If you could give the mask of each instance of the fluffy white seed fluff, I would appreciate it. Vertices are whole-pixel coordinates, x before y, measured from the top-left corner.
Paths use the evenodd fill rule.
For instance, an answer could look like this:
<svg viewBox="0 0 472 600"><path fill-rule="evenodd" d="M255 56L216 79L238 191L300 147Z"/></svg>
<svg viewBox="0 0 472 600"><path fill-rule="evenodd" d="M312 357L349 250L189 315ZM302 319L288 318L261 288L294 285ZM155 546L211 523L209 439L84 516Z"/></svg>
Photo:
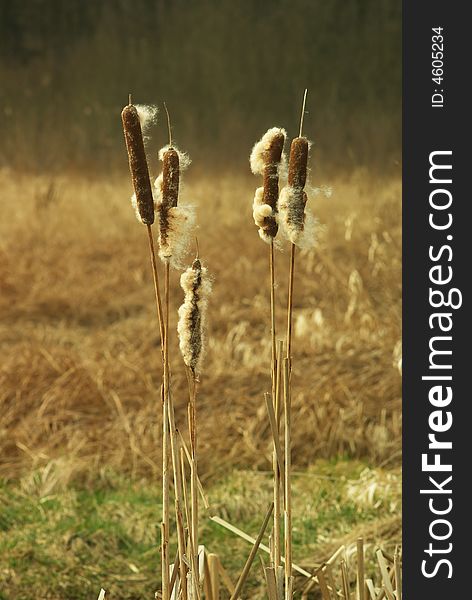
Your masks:
<svg viewBox="0 0 472 600"><path fill-rule="evenodd" d="M273 140L277 135L282 134L286 137L286 132L283 128L273 127L268 130L254 146L251 152L250 159L250 164L252 172L256 175L263 175L265 164L265 153L269 148ZM285 161L284 155L282 155L282 166Z"/></svg>
<svg viewBox="0 0 472 600"><path fill-rule="evenodd" d="M301 249L308 249L313 247L316 242L316 231L317 223L310 211L300 204L299 197L300 190L296 190L289 186L285 186L280 193L279 204L279 225L281 225L284 234L287 239Z"/></svg>
<svg viewBox="0 0 472 600"><path fill-rule="evenodd" d="M134 105L137 111L140 122L141 127L143 135L151 125L155 123L157 119L158 109L156 106L148 105L141 105Z"/></svg>
<svg viewBox="0 0 472 600"><path fill-rule="evenodd" d="M136 218L141 224L143 224L137 203L136 195L134 192L130 199L132 207L134 210ZM155 210L157 207L159 201L159 197L157 193L153 190L152 189Z"/></svg>
<svg viewBox="0 0 472 600"><path fill-rule="evenodd" d="M131 197L131 204L135 212L136 217L139 222L142 223L142 221L138 208L136 195L134 192L133 195Z"/></svg>
<svg viewBox="0 0 472 600"><path fill-rule="evenodd" d="M159 239L159 256L164 261L169 261L171 266L176 269L182 268L182 264L185 257L189 250L190 242L193 238L192 232L195 230L195 211L192 206L179 205L179 206L170 208L168 212L168 220L169 224L165 240Z"/></svg>
<svg viewBox="0 0 472 600"><path fill-rule="evenodd" d="M177 152L179 159L179 168L181 173L187 169L191 163L191 159L187 153L180 151L175 145L169 146L171 145L166 145L159 150L158 156L160 161L163 161L165 153L171 148Z"/></svg>
<svg viewBox="0 0 472 600"><path fill-rule="evenodd" d="M156 212L157 210L159 205L161 204L162 200L162 191L163 175L161 172L158 177L155 179L154 184L153 196L154 200L154 205Z"/></svg>
<svg viewBox="0 0 472 600"><path fill-rule="evenodd" d="M191 267L187 268L181 276L180 283L185 295L183 303L178 312L179 316L178 327L179 345L185 364L196 373L200 373L205 349L205 330L207 306L212 287L207 268L201 265L200 259L195 259Z"/></svg>
<svg viewBox="0 0 472 600"><path fill-rule="evenodd" d="M264 228L265 223L264 222L265 218L271 216L278 217L274 213L271 206L263 202L263 194L264 190L262 186L256 189L253 205L253 216L255 224L259 228L258 232L262 240L270 244L273 238L266 234Z"/></svg>

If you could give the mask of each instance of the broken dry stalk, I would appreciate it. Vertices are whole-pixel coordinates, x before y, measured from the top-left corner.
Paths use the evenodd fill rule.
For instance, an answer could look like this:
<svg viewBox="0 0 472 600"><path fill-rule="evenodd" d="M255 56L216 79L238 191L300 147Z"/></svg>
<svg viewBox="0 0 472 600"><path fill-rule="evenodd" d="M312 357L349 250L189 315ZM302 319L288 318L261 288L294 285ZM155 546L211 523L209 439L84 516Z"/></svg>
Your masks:
<svg viewBox="0 0 472 600"><path fill-rule="evenodd" d="M357 541L357 600L365 600L365 583L364 560L364 548L363 539L361 536Z"/></svg>
<svg viewBox="0 0 472 600"><path fill-rule="evenodd" d="M230 600L237 600L248 575L254 559L256 555L263 537L269 521L271 517L273 509L273 503L271 503L266 513L263 523L243 569L236 585L233 593Z"/></svg>

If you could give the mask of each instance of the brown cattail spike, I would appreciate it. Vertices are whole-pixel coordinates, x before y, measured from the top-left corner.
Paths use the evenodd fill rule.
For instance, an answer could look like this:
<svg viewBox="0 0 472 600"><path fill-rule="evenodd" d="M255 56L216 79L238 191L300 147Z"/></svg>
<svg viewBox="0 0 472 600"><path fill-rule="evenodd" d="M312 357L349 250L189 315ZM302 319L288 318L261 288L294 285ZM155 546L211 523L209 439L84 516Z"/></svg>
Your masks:
<svg viewBox="0 0 472 600"><path fill-rule="evenodd" d="M202 266L201 262L197 257L188 269L181 275L181 286L185 293L184 303L179 309L179 316L178 329L180 348L185 363L193 373L199 373L204 350L204 330L206 310L211 289L211 284L206 267Z"/></svg>
<svg viewBox="0 0 472 600"><path fill-rule="evenodd" d="M251 150L250 161L252 173L263 175L263 186L256 189L253 204L253 215L254 221L259 230L260 238L267 243L272 243L278 231L278 223L277 219L279 192L279 171L283 156L283 148L286 136L286 132L282 128L274 127L267 131Z"/></svg>
<svg viewBox="0 0 472 600"><path fill-rule="evenodd" d="M279 133L275 135L265 153L264 159L265 165L263 175L263 193L262 200L263 204L269 205L273 209L273 214L264 218L264 232L273 239L277 234L278 228L276 217L279 192L279 181L278 174L279 164L281 160L285 138L284 133Z"/></svg>
<svg viewBox="0 0 472 600"><path fill-rule="evenodd" d="M291 144L288 174L288 185L296 189L302 189L305 187L307 176L307 166L309 145L308 140L304 137L298 137L293 139Z"/></svg>
<svg viewBox="0 0 472 600"><path fill-rule="evenodd" d="M307 163L310 144L305 137L296 137L291 144L288 173L288 185L284 187L280 194L279 205L279 221L283 228L285 234L292 243L301 248L311 248L315 241L315 229L316 223L311 213L306 211L307 195L304 189L307 179Z"/></svg>
<svg viewBox="0 0 472 600"><path fill-rule="evenodd" d="M164 154L163 158L162 201L163 206L167 209L177 206L178 202L180 170L178 152L173 148L169 148Z"/></svg>
<svg viewBox="0 0 472 600"><path fill-rule="evenodd" d="M142 222L147 225L152 225L154 221L154 204L142 133L141 126L137 110L134 105L127 105L121 113L124 133L127 150L132 181L135 192L137 208Z"/></svg>
<svg viewBox="0 0 472 600"><path fill-rule="evenodd" d="M278 170L282 155L285 137L282 133L278 133L273 138L265 154L265 164L263 176L263 186L264 190L263 197L263 202L271 206L271 207L276 213L279 192L278 185Z"/></svg>
<svg viewBox="0 0 472 600"><path fill-rule="evenodd" d="M178 203L179 185L180 170L179 163L179 156L177 152L174 148L168 148L165 152L162 158L163 162L162 181L161 186L162 196L162 200L158 206L159 214L160 244L165 246L169 233L169 210L176 207Z"/></svg>

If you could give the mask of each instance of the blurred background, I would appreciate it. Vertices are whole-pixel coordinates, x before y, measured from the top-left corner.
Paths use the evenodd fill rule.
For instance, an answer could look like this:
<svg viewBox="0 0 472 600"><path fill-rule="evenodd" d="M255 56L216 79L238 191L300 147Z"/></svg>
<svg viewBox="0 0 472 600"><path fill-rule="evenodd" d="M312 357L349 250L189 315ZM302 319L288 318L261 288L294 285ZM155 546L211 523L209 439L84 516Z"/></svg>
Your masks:
<svg viewBox="0 0 472 600"><path fill-rule="evenodd" d="M111 0L100 2L77 0L0 0L0 125L2 136L0 163L32 169L53 170L86 168L101 171L124 163L119 114L131 91L136 103L160 104L166 100L174 122L177 141L184 143L202 168L215 161L227 168L245 168L247 150L257 136L274 124L283 124L291 134L296 131L303 88L310 88L306 131L323 150L322 164L344 169L373 164L384 171L398 165L400 154L401 104L401 3L395 0L273 0L269 2L222 0Z"/></svg>
<svg viewBox="0 0 472 600"><path fill-rule="evenodd" d="M399 0L109 0L0 0L0 430L0 600L49 600L89 600L104 586L113 600L149 599L159 587L159 539L161 455L160 354L146 236L130 205L131 185L120 115L131 91L135 103L160 105L160 115L147 132L148 163L153 180L161 168L156 152L169 138L161 101L168 104L176 143L193 161L184 175L179 202L196 207L200 255L215 280L208 313L208 351L199 396L199 472L213 512L253 535L257 533L271 493L272 445L263 394L270 389L270 343L267 247L259 238L252 216L253 192L262 182L249 171L250 148L270 126L286 127L289 139L297 134L303 90L309 88L304 132L313 143L309 164L308 206L319 222L317 247L298 255L295 278L293 372L294 561L311 570L345 543L349 563L358 536L365 536L367 573L379 584L374 551L379 545L392 554L401 540L401 7ZM178 271L171 272L171 326L170 351L177 424L186 435L187 381L176 338L177 310L183 300ZM248 543L218 528L201 510L201 538L209 551L217 553L234 582L249 552ZM276 253L276 326L280 336L285 327L289 248L279 235L281 251ZM253 599L266 597L262 571L254 565L244 593ZM296 595L306 582L296 578ZM307 598L319 600L314 589Z"/></svg>

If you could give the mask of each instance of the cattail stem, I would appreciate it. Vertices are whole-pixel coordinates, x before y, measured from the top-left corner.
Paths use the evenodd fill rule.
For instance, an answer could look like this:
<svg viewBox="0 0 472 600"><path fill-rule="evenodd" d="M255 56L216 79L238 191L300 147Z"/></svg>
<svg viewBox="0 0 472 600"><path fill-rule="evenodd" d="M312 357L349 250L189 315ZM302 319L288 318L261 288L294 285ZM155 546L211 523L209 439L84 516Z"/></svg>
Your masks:
<svg viewBox="0 0 472 600"><path fill-rule="evenodd" d="M276 347L276 335L275 312L275 271L274 248L274 242L272 237L269 248L270 288L271 331L271 361L272 383L272 400L275 405L276 370L277 368Z"/></svg>
<svg viewBox="0 0 472 600"><path fill-rule="evenodd" d="M189 533L188 538L188 544L191 567L191 577L193 592L193 596L194 600L199 599L201 595L199 585L198 558L198 553L195 549L192 533L192 519L191 510L189 507L186 480L185 457L185 452L182 446L180 448L180 456L181 476L183 495L184 508L186 520L187 529ZM192 468L192 460L191 462L191 470Z"/></svg>
<svg viewBox="0 0 472 600"><path fill-rule="evenodd" d="M195 559L198 560L198 520L199 516L198 495L199 494L198 485L197 452L197 411L196 407L197 397L197 379L194 369L187 367L187 376L189 391L188 417L190 444L191 459L190 463L191 467L190 493L191 501L191 524L190 531L193 543L194 552L196 552Z"/></svg>
<svg viewBox="0 0 472 600"><path fill-rule="evenodd" d="M289 368L291 371L292 351L292 331L293 309L294 280L295 264L295 258L296 248L295 244L291 244L290 267L289 278L288 293L287 316L287 351L286 356L289 362Z"/></svg>
<svg viewBox="0 0 472 600"><path fill-rule="evenodd" d="M162 587L162 599L166 598L169 599L172 592L172 583L169 579L169 566L168 549L169 551L168 542L168 533L164 522L161 522L161 565ZM167 569L164 567L167 566Z"/></svg>
<svg viewBox="0 0 472 600"><path fill-rule="evenodd" d="M164 348L164 401L167 406L170 447L170 451L172 459L172 463L174 483L175 508L177 527L177 534L179 553L182 600L187 600L187 569L185 561L185 556L186 552L183 516L182 509L183 504L182 499L182 484L180 476L180 467L179 452L173 404L170 389L169 343L170 287L170 266L169 261L165 261L165 268L164 292L165 300L165 325Z"/></svg>
<svg viewBox="0 0 472 600"><path fill-rule="evenodd" d="M163 433L162 448L162 497L163 495L162 522L163 531L162 540L162 594L164 600L168 600L170 596L169 579L169 558L168 554L169 550L170 508L170 489L169 466L169 438L168 415L168 401L163 388L163 407L162 414L163 418L162 429Z"/></svg>
<svg viewBox="0 0 472 600"><path fill-rule="evenodd" d="M151 262L155 295L156 305L161 341L161 347L162 353L164 348L164 321L162 305L157 266L156 254L154 244L151 225L146 225L147 229Z"/></svg>
<svg viewBox="0 0 472 600"><path fill-rule="evenodd" d="M280 422L281 373L283 346L283 342L279 340L277 351L276 378L276 382L275 401L273 402L275 423L273 461L274 507L274 519L273 538L274 542L273 561L276 577L278 581L279 575L278 568L281 564L281 533L280 529L281 509L282 498L281 497L281 472L282 468L279 462L278 452L282 454L282 450L277 450L276 446L279 442ZM283 461L283 454L281 459Z"/></svg>
<svg viewBox="0 0 472 600"><path fill-rule="evenodd" d="M156 256L151 225L147 225L149 247L153 278L156 305L161 341L161 350L163 359L164 375L164 385L162 389L162 430L163 434L162 441L162 493L163 497L162 520L161 549L162 585L162 592L163 600L169 600L170 596L169 573L169 530L170 526L169 475L168 467L169 445L168 414L168 407L166 385L165 387L166 375L165 342L165 328L158 273Z"/></svg>
<svg viewBox="0 0 472 600"><path fill-rule="evenodd" d="M365 600L365 580L364 557L364 549L363 538L361 537L357 539L357 600Z"/></svg>
<svg viewBox="0 0 472 600"><path fill-rule="evenodd" d="M289 361L286 357L284 361L284 408L285 430L285 525L284 529L285 539L285 589L286 591L285 600L291 600L292 596L292 520L291 483L291 403Z"/></svg>
<svg viewBox="0 0 472 600"><path fill-rule="evenodd" d="M304 120L305 111L307 94L309 89L305 89L303 99L301 113L300 120L299 133L299 137L302 137L303 126Z"/></svg>
<svg viewBox="0 0 472 600"><path fill-rule="evenodd" d="M164 292L165 298L165 319L163 345L163 363L164 367L163 390L163 440L162 449L163 471L163 512L165 516L163 519L166 525L167 537L166 543L169 544L170 498L170 485L169 462L169 457L171 450L171 442L169 428L170 398L169 381L168 346L169 316L169 275L167 267L165 270ZM179 551L179 561L180 569L182 572L182 556ZM169 577L168 573L169 565L166 565L167 572L166 579ZM184 581L181 573L181 584Z"/></svg>
<svg viewBox="0 0 472 600"><path fill-rule="evenodd" d="M180 467L179 448L175 423L174 409L171 395L169 393L168 400L169 411L168 411L170 434L170 441L174 482L174 491L175 511L177 530L177 536L180 565L180 573L182 600L187 600L187 569L185 556L186 552L185 533L184 528L182 482L180 474Z"/></svg>
<svg viewBox="0 0 472 600"><path fill-rule="evenodd" d="M169 261L165 261L165 281L164 283L165 287L164 291L165 295L165 326L164 349L165 372L164 381L168 381L169 377L168 358L169 342L169 328L170 296L170 292L169 288L170 284L170 266Z"/></svg>

